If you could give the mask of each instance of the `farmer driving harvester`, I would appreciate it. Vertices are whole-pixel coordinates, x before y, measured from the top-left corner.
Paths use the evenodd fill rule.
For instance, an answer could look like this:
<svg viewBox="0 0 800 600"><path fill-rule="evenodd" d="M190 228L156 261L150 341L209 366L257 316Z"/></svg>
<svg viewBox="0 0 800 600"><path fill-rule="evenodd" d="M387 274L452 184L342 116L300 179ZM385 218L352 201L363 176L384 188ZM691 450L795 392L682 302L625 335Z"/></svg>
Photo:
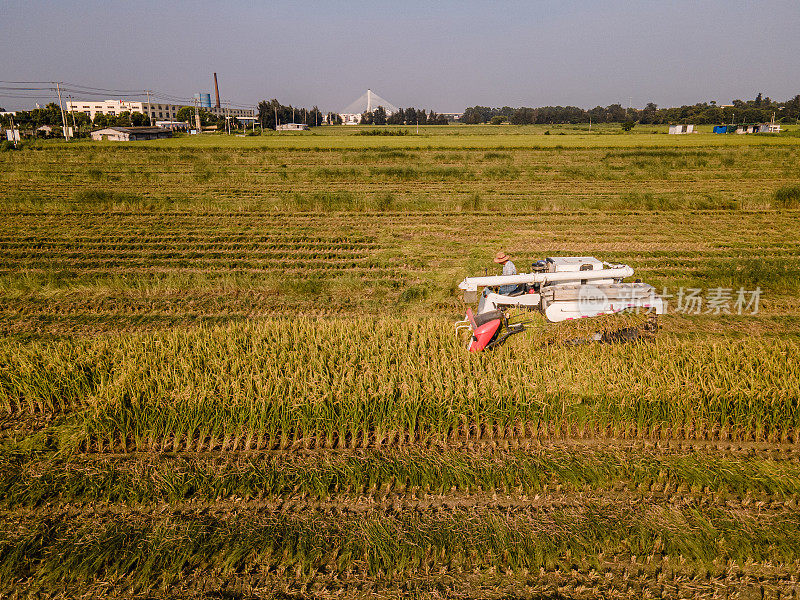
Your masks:
<svg viewBox="0 0 800 600"><path fill-rule="evenodd" d="M514 264L504 252L500 251L496 255L492 261L503 266L502 276L513 275L517 275L517 271ZM498 293L504 295L509 295L521 290L523 286L511 284L512 285L503 285L499 286Z"/></svg>

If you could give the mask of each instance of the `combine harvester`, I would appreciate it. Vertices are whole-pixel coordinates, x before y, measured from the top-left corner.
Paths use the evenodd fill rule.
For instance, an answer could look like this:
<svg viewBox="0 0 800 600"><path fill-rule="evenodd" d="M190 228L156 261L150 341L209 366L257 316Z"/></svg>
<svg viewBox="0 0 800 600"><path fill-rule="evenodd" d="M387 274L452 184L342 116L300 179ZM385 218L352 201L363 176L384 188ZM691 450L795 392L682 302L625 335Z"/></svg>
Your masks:
<svg viewBox="0 0 800 600"><path fill-rule="evenodd" d="M478 288L485 288L481 295L476 315L468 307L465 320L456 323L456 330L469 329L473 332L468 344L469 351L478 352L499 346L511 336L522 332L531 321L519 321L520 314L509 318L505 312L512 307L541 312L550 323L628 312L644 313L645 317L636 326L595 332L588 339L575 341L598 341L602 342L625 341L653 336L657 330L657 315L664 313L664 303L652 286L641 282L623 283L624 279L633 275L633 269L626 265L609 264L592 257L552 257L533 263L531 273L503 276L467 277L458 285L464 292L464 303L478 302ZM511 293L501 294L493 291L500 286L515 286Z"/></svg>

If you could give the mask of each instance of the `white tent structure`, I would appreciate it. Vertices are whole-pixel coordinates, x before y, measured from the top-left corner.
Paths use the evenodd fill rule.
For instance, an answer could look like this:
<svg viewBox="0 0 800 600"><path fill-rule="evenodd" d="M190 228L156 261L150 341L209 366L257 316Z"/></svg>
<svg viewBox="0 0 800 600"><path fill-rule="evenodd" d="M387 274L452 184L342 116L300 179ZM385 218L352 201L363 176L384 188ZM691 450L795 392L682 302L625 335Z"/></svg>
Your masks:
<svg viewBox="0 0 800 600"><path fill-rule="evenodd" d="M371 112L379 106L383 107L388 116L398 111L398 108L369 89L365 93L339 113L344 124L358 124L361 120L361 115L365 112Z"/></svg>

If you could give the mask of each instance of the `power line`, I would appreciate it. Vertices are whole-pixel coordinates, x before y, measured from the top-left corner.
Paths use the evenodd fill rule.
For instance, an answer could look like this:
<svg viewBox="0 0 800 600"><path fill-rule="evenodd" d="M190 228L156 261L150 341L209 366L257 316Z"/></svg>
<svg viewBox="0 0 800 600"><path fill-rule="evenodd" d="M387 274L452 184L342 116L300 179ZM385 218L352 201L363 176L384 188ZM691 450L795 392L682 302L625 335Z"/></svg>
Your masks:
<svg viewBox="0 0 800 600"><path fill-rule="evenodd" d="M125 94L142 93L144 90L126 89L115 89L101 88L68 82L64 82L63 85L88 90L92 90L101 92Z"/></svg>
<svg viewBox="0 0 800 600"><path fill-rule="evenodd" d="M64 90L68 90L74 94L80 94L84 96L94 96L103 98L107 98L110 96L114 96L120 98L133 98L142 97L147 94L143 91L137 93L125 94L111 94L104 92L89 92L82 90L69 87L65 87Z"/></svg>
<svg viewBox="0 0 800 600"><path fill-rule="evenodd" d="M45 94L14 94L0 93L0 97L9 98L25 98L32 99L52 97L51 95Z"/></svg>
<svg viewBox="0 0 800 600"><path fill-rule="evenodd" d="M148 103L153 100L157 102L181 104L187 106L191 106L195 99L180 96L157 90L142 90L105 88L70 82L36 81L18 81L0 80L0 97L22 99L40 99L54 97L58 87L64 93L71 94L73 104L78 96L88 97L87 102L100 97L107 99L111 96L118 98L149 98ZM226 105L230 108L253 110L256 104L243 103L228 101ZM23 92L44 92L41 94L27 94Z"/></svg>
<svg viewBox="0 0 800 600"><path fill-rule="evenodd" d="M48 81L14 81L0 80L0 83L15 84L51 84L54 82Z"/></svg>
<svg viewBox="0 0 800 600"><path fill-rule="evenodd" d="M45 88L43 87L30 87L8 86L0 86L0 90L9 90L32 91L42 91L51 90L54 88L50 87Z"/></svg>

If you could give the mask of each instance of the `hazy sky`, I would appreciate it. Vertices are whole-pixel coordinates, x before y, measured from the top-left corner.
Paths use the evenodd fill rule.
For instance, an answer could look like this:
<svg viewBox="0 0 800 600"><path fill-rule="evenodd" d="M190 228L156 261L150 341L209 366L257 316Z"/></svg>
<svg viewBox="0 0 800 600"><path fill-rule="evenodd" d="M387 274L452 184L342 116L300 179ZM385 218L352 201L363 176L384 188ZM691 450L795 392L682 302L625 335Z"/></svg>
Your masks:
<svg viewBox="0 0 800 600"><path fill-rule="evenodd" d="M500 106L567 104L588 107L616 102L642 107L648 100L663 106L715 100L724 105L734 98L751 99L759 92L782 101L800 92L800 0L549 1L505 2L394 0L306 2L204 1L136 1L0 0L0 79L7 81L63 81L105 89L150 89L184 98L199 92L213 92L212 72L218 72L222 99L248 105L273 96L283 102L339 111L369 88L398 106L418 106L448 113L476 104ZM7 97L9 90L0 90L0 106L13 109L32 105L35 99Z"/></svg>

